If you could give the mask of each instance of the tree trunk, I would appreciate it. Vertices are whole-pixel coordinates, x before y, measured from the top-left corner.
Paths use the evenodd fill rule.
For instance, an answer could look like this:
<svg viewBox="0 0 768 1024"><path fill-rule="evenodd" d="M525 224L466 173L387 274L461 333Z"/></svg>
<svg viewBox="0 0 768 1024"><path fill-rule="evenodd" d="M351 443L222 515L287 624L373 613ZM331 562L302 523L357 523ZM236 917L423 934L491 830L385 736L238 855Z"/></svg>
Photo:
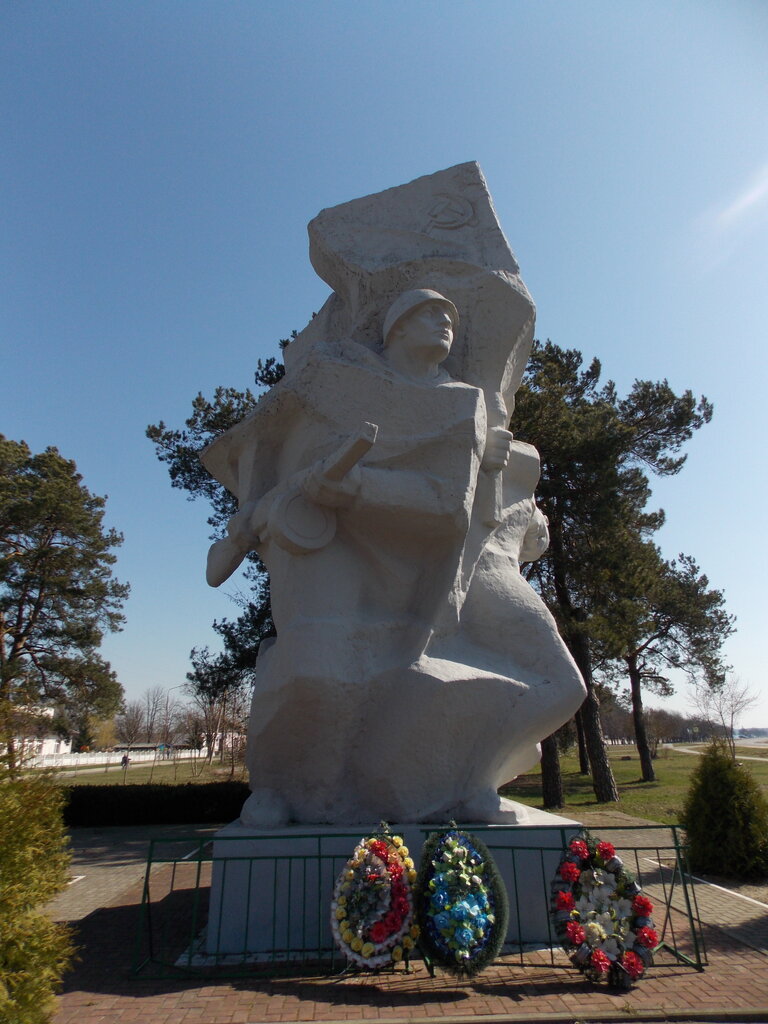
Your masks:
<svg viewBox="0 0 768 1024"><path fill-rule="evenodd" d="M598 802L618 802L619 796L606 748L599 712L599 700L592 684L591 660L587 638L583 630L579 628L579 621L583 621L584 611L576 610L574 628L569 633L569 647L587 687L587 696L580 710L592 775L593 788Z"/></svg>
<svg viewBox="0 0 768 1024"><path fill-rule="evenodd" d="M564 796L556 736L552 734L541 741L541 764L543 805L545 809L553 809L562 807L564 803Z"/></svg>
<svg viewBox="0 0 768 1024"><path fill-rule="evenodd" d="M631 655L625 659L627 666L631 689L632 713L636 745L640 759L642 780L646 782L656 781L655 773L644 720L641 687L641 676L636 655Z"/></svg>
<svg viewBox="0 0 768 1024"><path fill-rule="evenodd" d="M579 773L587 776L590 772L589 760L582 718L580 708L574 716L576 726L579 761Z"/></svg>

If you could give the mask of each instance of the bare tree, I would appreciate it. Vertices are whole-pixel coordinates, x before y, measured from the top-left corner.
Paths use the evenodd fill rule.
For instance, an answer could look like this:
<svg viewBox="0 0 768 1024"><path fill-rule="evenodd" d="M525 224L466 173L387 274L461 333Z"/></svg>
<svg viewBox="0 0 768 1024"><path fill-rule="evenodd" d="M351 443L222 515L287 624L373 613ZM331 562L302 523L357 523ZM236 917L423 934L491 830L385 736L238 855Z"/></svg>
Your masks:
<svg viewBox="0 0 768 1024"><path fill-rule="evenodd" d="M143 702L139 700L125 702L123 709L116 718L116 726L117 736L120 741L130 747L137 743L144 732L145 720L145 707Z"/></svg>
<svg viewBox="0 0 768 1024"><path fill-rule="evenodd" d="M712 687L703 684L695 685L691 695L691 701L699 715L711 722L716 723L720 727L734 761L736 756L735 731L743 714L758 702L758 694L746 684L742 684L737 676L728 672L723 683Z"/></svg>
<svg viewBox="0 0 768 1024"><path fill-rule="evenodd" d="M144 720L145 739L147 744L155 743L158 723L166 697L165 690L160 686L155 686L146 691L143 698L145 719Z"/></svg>
<svg viewBox="0 0 768 1024"><path fill-rule="evenodd" d="M181 742L184 746L196 751L201 751L205 743L205 725L203 717L196 708L183 705L179 717L179 734Z"/></svg>
<svg viewBox="0 0 768 1024"><path fill-rule="evenodd" d="M656 760L659 745L668 742L681 732L681 716L660 708L649 708L644 711L644 721L649 749L652 758Z"/></svg>
<svg viewBox="0 0 768 1024"><path fill-rule="evenodd" d="M208 762L212 760L215 746L218 742L223 744L227 718L227 708L235 706L238 694L246 685L247 673L236 666L225 653L214 655L205 647L201 649L193 649L190 655L194 671L187 672L187 683L185 688L202 720L208 751Z"/></svg>
<svg viewBox="0 0 768 1024"><path fill-rule="evenodd" d="M181 717L184 709L181 702L170 697L170 691L166 691L163 702L158 712L156 730L156 735L159 742L163 744L166 749L174 744L181 728Z"/></svg>

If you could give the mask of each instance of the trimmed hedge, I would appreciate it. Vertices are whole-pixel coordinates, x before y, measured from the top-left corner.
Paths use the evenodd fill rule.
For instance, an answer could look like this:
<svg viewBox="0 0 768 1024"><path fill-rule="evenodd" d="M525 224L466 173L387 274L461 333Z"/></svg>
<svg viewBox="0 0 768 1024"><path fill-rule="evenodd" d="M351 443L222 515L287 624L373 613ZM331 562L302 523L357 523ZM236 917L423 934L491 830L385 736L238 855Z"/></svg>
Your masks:
<svg viewBox="0 0 768 1024"><path fill-rule="evenodd" d="M67 802L64 811L64 822L68 827L164 824L218 823L230 821L239 817L242 806L251 791L246 783L237 781L211 782L210 783L98 785L73 785L64 787Z"/></svg>

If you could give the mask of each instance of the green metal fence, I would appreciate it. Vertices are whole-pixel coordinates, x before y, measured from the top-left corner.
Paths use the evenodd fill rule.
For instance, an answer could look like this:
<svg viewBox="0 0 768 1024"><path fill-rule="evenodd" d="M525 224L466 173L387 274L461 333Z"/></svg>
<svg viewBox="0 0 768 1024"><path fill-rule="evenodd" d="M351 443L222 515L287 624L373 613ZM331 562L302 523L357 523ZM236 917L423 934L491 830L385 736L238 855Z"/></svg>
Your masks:
<svg viewBox="0 0 768 1024"><path fill-rule="evenodd" d="M347 965L332 940L329 923L331 894L336 877L360 839L361 832L306 832L246 837L221 834L214 839L180 838L152 840L148 857L133 970L156 976L191 975L206 977L339 972ZM579 829L573 826L544 830L534 825L505 829L491 826L470 826L491 851L507 887L510 907L509 928L503 954L505 963L527 966L570 967L560 948L549 916L551 886L562 851ZM654 917L660 940L656 953L702 971L707 961L700 919L680 832L674 826L646 826L633 828L600 828L600 839L609 839L655 905ZM432 828L407 830L406 839L415 855Z"/></svg>

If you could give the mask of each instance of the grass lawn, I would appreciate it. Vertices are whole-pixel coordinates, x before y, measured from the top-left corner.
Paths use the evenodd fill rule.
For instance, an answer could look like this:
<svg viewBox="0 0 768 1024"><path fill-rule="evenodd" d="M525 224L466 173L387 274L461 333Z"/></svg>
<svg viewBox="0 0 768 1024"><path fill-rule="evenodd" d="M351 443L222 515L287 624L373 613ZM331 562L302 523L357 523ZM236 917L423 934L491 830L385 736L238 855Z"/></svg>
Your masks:
<svg viewBox="0 0 768 1024"><path fill-rule="evenodd" d="M651 783L640 782L640 761L634 746L609 747L609 756L620 795L620 802L599 804L595 798L590 777L578 773L578 759L575 749L560 757L566 801L561 813L577 818L587 810L615 810L632 816L669 824L677 824L692 772L698 762L698 756L662 747L654 766L658 781ZM113 785L149 783L202 783L227 780L231 777L229 766L214 760L210 766L203 761L159 761L132 765L124 772L119 766L85 771L61 773L58 780L69 785ZM500 790L506 797L538 808L542 807L540 770L539 766ZM768 757L763 764L762 760L743 760L743 764L757 779L768 797ZM749 748L740 746L737 751L744 756L760 756L768 752L765 748ZM244 768L238 767L234 777L239 780L247 779Z"/></svg>
<svg viewBox="0 0 768 1024"><path fill-rule="evenodd" d="M677 824L692 772L698 762L697 756L662 747L653 765L658 781L650 783L640 781L640 761L635 747L609 747L609 757L620 795L620 803L597 803L590 777L580 775L578 769L578 757L575 750L560 757L566 803L560 812L576 818L586 810L617 810L630 815L668 824ZM519 777L501 790L503 796L535 807L542 808L540 768ZM752 772L768 797L768 762L746 761L742 763ZM740 748L738 752L746 755L748 750Z"/></svg>
<svg viewBox="0 0 768 1024"><path fill-rule="evenodd" d="M201 783L225 781L231 778L230 766L215 759L210 766L202 759L198 761L189 760L149 762L132 764L126 771L119 766L111 765L108 770L101 768L64 772L58 773L58 780L67 785L112 785L152 783ZM246 779L244 768L237 765L234 778L238 780Z"/></svg>

